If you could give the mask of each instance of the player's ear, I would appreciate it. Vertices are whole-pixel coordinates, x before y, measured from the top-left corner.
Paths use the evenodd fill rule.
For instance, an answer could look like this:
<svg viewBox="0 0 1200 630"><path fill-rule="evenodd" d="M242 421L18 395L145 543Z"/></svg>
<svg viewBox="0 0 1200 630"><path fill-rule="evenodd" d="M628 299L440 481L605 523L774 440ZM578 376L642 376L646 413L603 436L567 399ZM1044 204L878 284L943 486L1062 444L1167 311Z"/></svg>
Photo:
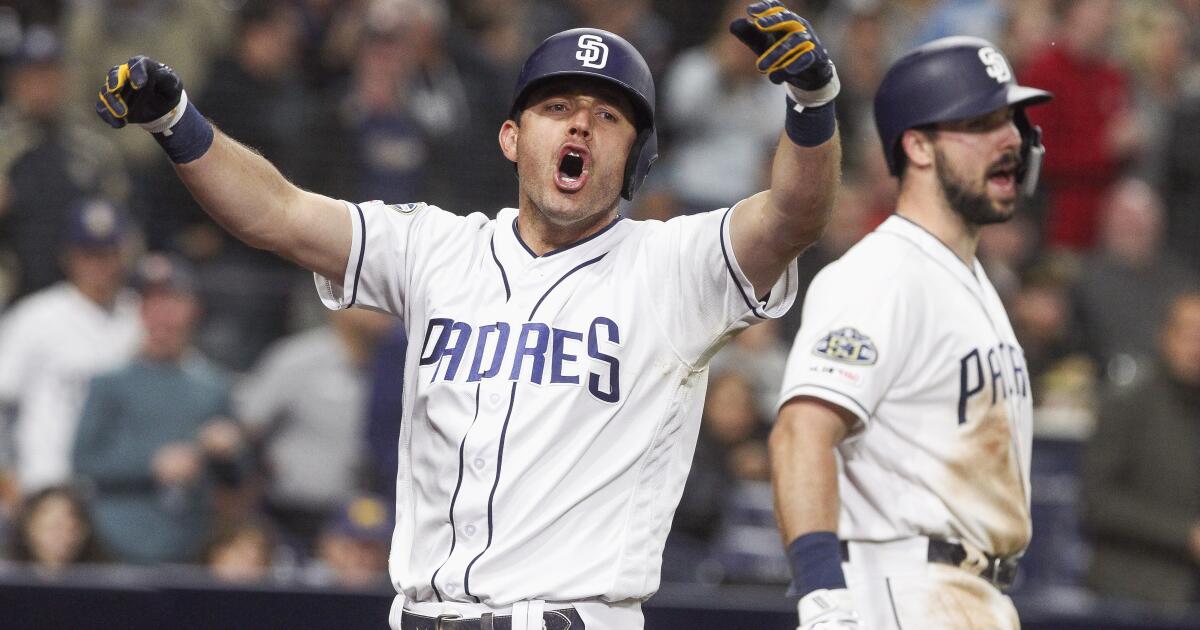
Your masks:
<svg viewBox="0 0 1200 630"><path fill-rule="evenodd" d="M502 152L506 158L512 162L517 162L517 140L519 133L519 128L515 122L511 119L505 121L502 125L499 132L499 142Z"/></svg>
<svg viewBox="0 0 1200 630"><path fill-rule="evenodd" d="M918 129L910 129L903 132L901 139L901 145L907 159L910 168L914 166L920 168L930 167L933 163L934 155L933 137L929 132Z"/></svg>

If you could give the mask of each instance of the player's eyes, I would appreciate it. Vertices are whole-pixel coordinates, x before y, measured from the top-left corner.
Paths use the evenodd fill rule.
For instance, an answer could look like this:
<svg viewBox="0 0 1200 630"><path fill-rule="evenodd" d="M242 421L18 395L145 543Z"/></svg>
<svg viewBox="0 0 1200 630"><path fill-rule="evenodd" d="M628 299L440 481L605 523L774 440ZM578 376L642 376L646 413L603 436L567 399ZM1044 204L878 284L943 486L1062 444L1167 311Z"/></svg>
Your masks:
<svg viewBox="0 0 1200 630"><path fill-rule="evenodd" d="M561 102L552 102L545 105L545 110L551 112L563 112L567 110L566 104Z"/></svg>
<svg viewBox="0 0 1200 630"><path fill-rule="evenodd" d="M617 122L618 120L617 116L610 112L601 110L598 115L603 119L609 122Z"/></svg>

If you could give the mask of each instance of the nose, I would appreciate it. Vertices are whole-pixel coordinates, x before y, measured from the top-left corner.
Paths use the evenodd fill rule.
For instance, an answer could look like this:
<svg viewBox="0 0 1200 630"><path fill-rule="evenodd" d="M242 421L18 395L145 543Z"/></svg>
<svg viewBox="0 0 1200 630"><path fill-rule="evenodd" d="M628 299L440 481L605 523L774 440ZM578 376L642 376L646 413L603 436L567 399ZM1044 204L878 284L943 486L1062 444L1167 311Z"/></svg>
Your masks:
<svg viewBox="0 0 1200 630"><path fill-rule="evenodd" d="M592 112L590 107L584 106L579 106L575 111L570 121L571 122L569 133L573 136L578 136L585 139L590 138L590 125L592 117Z"/></svg>
<svg viewBox="0 0 1200 630"><path fill-rule="evenodd" d="M1001 128L1003 133L1003 142L1006 149L1011 148L1018 151L1022 142L1020 132L1015 123L1010 121Z"/></svg>

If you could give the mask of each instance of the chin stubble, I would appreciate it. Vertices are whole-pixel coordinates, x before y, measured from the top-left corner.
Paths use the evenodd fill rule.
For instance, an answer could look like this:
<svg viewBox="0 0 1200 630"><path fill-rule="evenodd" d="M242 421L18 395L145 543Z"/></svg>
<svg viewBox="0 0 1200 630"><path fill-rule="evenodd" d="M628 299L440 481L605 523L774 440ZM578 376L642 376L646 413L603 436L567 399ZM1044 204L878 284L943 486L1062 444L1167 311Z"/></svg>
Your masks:
<svg viewBox="0 0 1200 630"><path fill-rule="evenodd" d="M986 181L982 186L983 192L973 190L951 170L945 157L939 153L936 163L936 172L941 188L949 206L969 224L979 226L1006 222L1016 214L1016 200L1010 210L1000 210L986 194Z"/></svg>

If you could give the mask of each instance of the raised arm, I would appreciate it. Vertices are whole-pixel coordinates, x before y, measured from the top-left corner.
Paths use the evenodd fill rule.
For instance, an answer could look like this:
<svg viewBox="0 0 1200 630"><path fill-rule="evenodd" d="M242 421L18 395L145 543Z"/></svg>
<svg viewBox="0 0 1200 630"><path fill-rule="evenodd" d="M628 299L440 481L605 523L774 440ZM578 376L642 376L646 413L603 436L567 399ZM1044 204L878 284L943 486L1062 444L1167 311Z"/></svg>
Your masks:
<svg viewBox="0 0 1200 630"><path fill-rule="evenodd" d="M96 109L101 118L117 129L133 122L151 132L175 164L177 173L201 206L232 235L253 247L271 251L327 278L343 278L353 233L349 215L341 202L297 188L263 157L215 129L188 100L179 76L169 67L145 57L135 57L111 70L99 92Z"/></svg>
<svg viewBox="0 0 1200 630"><path fill-rule="evenodd" d="M757 194L737 205L731 220L731 241L739 264L760 297L768 292L789 263L820 237L829 219L840 175L841 147L835 121L833 100L840 88L834 66L807 21L788 10L777 0L754 3L748 7L749 18L738 19L730 25L730 31L758 55L757 68L775 83L786 83L790 94L785 128L775 153L769 190Z"/></svg>

